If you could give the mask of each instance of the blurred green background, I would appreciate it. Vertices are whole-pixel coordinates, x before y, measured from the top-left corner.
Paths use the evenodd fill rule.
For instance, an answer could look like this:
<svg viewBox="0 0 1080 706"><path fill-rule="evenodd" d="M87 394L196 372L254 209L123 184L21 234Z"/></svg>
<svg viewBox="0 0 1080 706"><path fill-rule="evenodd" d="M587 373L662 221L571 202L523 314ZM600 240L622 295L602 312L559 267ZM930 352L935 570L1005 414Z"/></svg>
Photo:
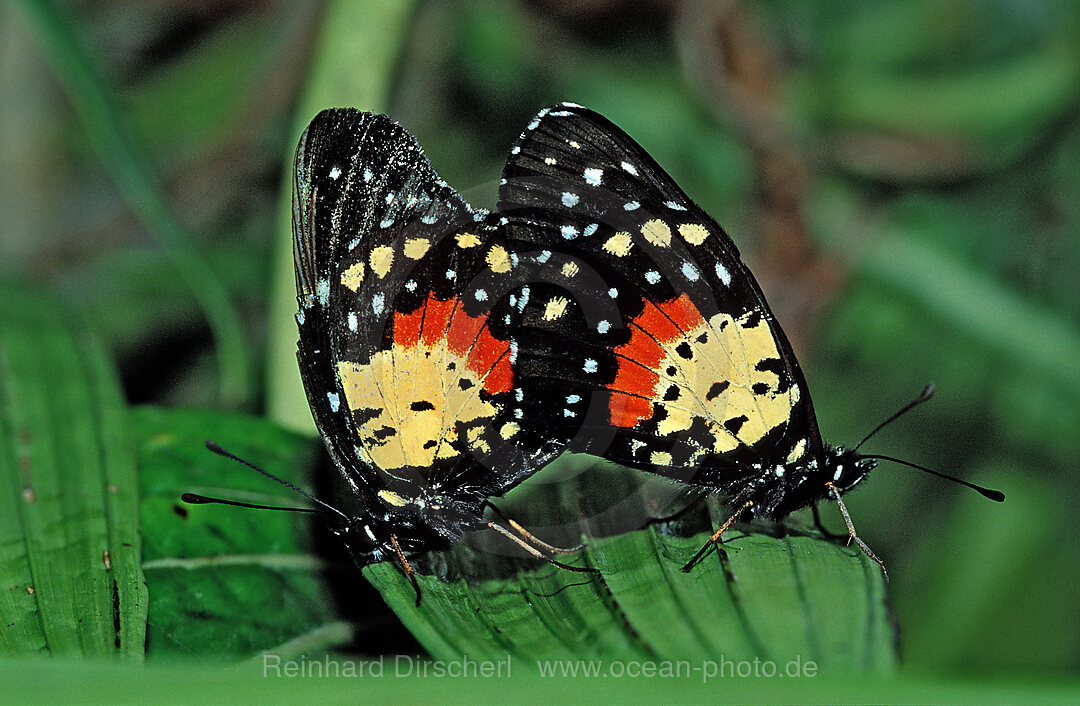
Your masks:
<svg viewBox="0 0 1080 706"><path fill-rule="evenodd" d="M0 284L57 302L108 348L130 404L242 410L311 432L295 369L295 307L282 181L300 130L319 108L347 104L388 113L416 134L440 174L477 205L490 206L507 149L538 109L565 99L597 109L631 134L728 230L757 275L805 368L826 440L850 444L933 381L939 390L934 400L875 438L866 450L897 456L1005 491L1008 501L998 506L965 489L899 466L883 465L847 502L862 538L888 562L904 667L939 673L1075 673L1080 665L1080 537L1076 517L1080 450L1080 3L1011 0L883 2L476 0L308 4L281 2L188 0L168 3L0 3ZM839 530L835 508L827 507L826 523Z"/></svg>

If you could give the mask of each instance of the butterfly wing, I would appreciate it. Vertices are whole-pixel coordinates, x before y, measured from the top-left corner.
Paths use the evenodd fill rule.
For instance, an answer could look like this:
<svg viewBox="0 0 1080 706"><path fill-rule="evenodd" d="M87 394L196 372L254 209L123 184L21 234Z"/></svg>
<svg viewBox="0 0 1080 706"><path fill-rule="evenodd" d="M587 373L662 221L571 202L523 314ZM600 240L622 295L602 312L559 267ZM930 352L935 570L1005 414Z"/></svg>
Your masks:
<svg viewBox="0 0 1080 706"><path fill-rule="evenodd" d="M299 305L299 363L313 414L331 455L351 488L363 497L376 497L387 512L411 511L442 536L452 540L480 518L480 502L512 487L554 452L550 445L528 437L514 404L513 345L498 305L511 285L514 259L505 242L505 230L484 212L475 211L436 175L413 136L388 118L347 108L320 112L305 132L297 149L294 197L294 252Z"/></svg>
<svg viewBox="0 0 1080 706"><path fill-rule="evenodd" d="M518 370L527 396L539 405L562 410L562 434L578 448L620 462L737 496L779 467L820 451L821 445L805 381L788 342L733 242L628 135L597 113L568 103L541 112L519 139L505 168L498 207L510 220L511 238L538 249L527 260L536 270L525 306L517 302L522 352Z"/></svg>

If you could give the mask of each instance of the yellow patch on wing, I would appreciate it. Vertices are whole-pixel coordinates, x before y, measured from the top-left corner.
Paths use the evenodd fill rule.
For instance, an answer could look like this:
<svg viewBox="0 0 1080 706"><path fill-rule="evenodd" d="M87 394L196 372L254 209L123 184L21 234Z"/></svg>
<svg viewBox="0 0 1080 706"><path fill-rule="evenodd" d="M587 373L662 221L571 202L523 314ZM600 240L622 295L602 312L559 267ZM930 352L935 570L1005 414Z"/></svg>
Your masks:
<svg viewBox="0 0 1080 706"><path fill-rule="evenodd" d="M756 369L760 361L782 358L767 322L762 316L751 326L746 326L753 315L749 312L736 319L725 313L717 314L705 325L681 338L661 344L665 355L655 370L660 371L658 395L662 397L671 384L679 387L679 397L673 401L655 403L666 408L667 416L658 424L658 431L662 436L689 430L694 417L704 417L714 441L712 451L720 454L733 450L740 444L751 445L771 430L787 421L799 396L798 387L793 384L783 392L777 392L778 380L776 372ZM677 351L682 346L689 346L693 357L687 360ZM764 385L767 391L754 391L754 385ZM702 333L706 333L706 343L697 340ZM668 376L666 371L674 367L676 374Z"/></svg>
<svg viewBox="0 0 1080 706"><path fill-rule="evenodd" d="M641 232L645 239L652 244L659 247L666 247L670 245L672 235L670 228L664 221L657 219L653 219L646 222L641 228Z"/></svg>
<svg viewBox="0 0 1080 706"><path fill-rule="evenodd" d="M620 231L611 236L604 244L603 248L610 253L618 257L624 257L628 255L633 245L633 242L629 233L624 231Z"/></svg>
<svg viewBox="0 0 1080 706"><path fill-rule="evenodd" d="M787 464L794 463L800 459L804 455L806 448L806 439L800 439L785 460Z"/></svg>
<svg viewBox="0 0 1080 706"><path fill-rule="evenodd" d="M393 247L384 245L373 248L369 257L369 263L372 271L376 273L379 278L384 278L389 272L392 266L394 258L394 251Z"/></svg>
<svg viewBox="0 0 1080 706"><path fill-rule="evenodd" d="M557 296L550 299L545 306L543 319L547 321L554 321L561 317L564 313L569 300L565 297Z"/></svg>
<svg viewBox="0 0 1080 706"><path fill-rule="evenodd" d="M561 271L562 275L569 278L575 276L579 271L579 267L577 263L573 261L568 261L562 266Z"/></svg>
<svg viewBox="0 0 1080 706"><path fill-rule="evenodd" d="M455 240L460 248L469 248L474 247L480 244L480 239L476 234L470 233L460 233L455 235Z"/></svg>
<svg viewBox="0 0 1080 706"><path fill-rule="evenodd" d="M343 271L340 280L342 285L355 292L359 290L362 285L365 269L364 261L359 261Z"/></svg>
<svg viewBox="0 0 1080 706"><path fill-rule="evenodd" d="M702 224L692 223L678 225L679 234L684 240L692 245L700 245L705 241L709 234L708 230Z"/></svg>
<svg viewBox="0 0 1080 706"><path fill-rule="evenodd" d="M485 260L492 271L498 273L505 273L511 271L511 260L509 254L505 248L500 245L495 245L487 254Z"/></svg>
<svg viewBox="0 0 1080 706"><path fill-rule="evenodd" d="M404 253L406 257L415 260L421 259L429 249L431 245L431 241L427 238L412 238L406 240L404 247Z"/></svg>
<svg viewBox="0 0 1080 706"><path fill-rule="evenodd" d="M367 460L382 469L412 468L425 469L433 465L436 460L454 457L460 453L450 442L457 437L459 424L464 426L470 446L482 451L487 444L479 434L498 410L495 404L482 400L478 392L483 381L467 369L466 360L450 351L444 339L430 343L419 342L413 347L377 352L367 364L344 361L338 363L337 370L348 408L353 411L372 410L370 415L365 414L359 430Z"/></svg>
<svg viewBox="0 0 1080 706"><path fill-rule="evenodd" d="M484 453L490 452L490 447L487 441L483 436L484 427L480 426L475 426L467 429L466 436L469 447L474 450Z"/></svg>
<svg viewBox="0 0 1080 706"><path fill-rule="evenodd" d="M518 433L520 430L520 426L515 422L510 421L504 424L500 429L500 435L504 440L508 440Z"/></svg>
<svg viewBox="0 0 1080 706"><path fill-rule="evenodd" d="M377 493L378 497L389 504L398 507L408 504L410 501L396 493L384 489Z"/></svg>

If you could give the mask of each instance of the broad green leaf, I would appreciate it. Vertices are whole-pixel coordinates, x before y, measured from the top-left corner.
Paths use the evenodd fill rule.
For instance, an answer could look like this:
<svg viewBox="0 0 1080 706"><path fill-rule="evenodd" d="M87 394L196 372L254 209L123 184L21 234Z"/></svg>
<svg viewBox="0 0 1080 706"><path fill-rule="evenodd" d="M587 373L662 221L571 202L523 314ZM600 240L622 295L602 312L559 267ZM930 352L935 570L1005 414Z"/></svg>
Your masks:
<svg viewBox="0 0 1080 706"><path fill-rule="evenodd" d="M0 504L0 588L0 653L47 653L55 655L116 656L139 662L143 657L147 596L141 569L137 478L126 410L110 363L92 337L75 333L57 311L31 293L5 289L0 296Z"/></svg>
<svg viewBox="0 0 1080 706"><path fill-rule="evenodd" d="M314 551L311 538L318 521L305 514L255 510L217 505L186 505L179 498L185 492L269 505L300 507L310 506L301 496L242 465L211 453L203 445L210 438L234 453L261 466L282 479L303 485L302 472L310 460L314 443L262 419L212 412L140 408L132 414L139 440L145 546L143 567L150 587L150 613L146 647L152 658L176 655L214 660L233 660L254 656L263 650L320 652L351 638L351 630L341 627L324 578L332 567ZM361 581L354 571L339 580Z"/></svg>
<svg viewBox="0 0 1080 706"><path fill-rule="evenodd" d="M412 588L398 569L386 563L366 567L365 575L378 586L389 604L435 659L458 660L463 655L494 659L507 652L526 661L572 658L691 660L812 660L824 671L890 672L896 665L894 630L878 566L856 550L806 536L733 533L725 542L726 558L716 553L686 574L680 569L708 539L709 532L681 538L652 528L590 541L577 564L600 569L597 576L526 564L503 579L458 576L449 581L433 576L421 576L422 604L416 609ZM449 562L450 567L494 565L495 561L464 547L456 547Z"/></svg>

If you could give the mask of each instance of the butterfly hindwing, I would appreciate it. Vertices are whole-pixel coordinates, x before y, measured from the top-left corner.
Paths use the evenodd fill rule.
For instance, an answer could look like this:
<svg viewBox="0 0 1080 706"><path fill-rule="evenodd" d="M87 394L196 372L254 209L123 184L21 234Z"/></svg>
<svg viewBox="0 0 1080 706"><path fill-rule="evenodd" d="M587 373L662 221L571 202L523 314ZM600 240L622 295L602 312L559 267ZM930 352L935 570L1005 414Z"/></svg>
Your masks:
<svg viewBox="0 0 1080 706"><path fill-rule="evenodd" d="M787 341L732 241L629 136L597 113L567 103L540 113L515 145L504 172L499 208L510 220L511 238L537 248L527 262L549 273L520 312L523 385L557 409L556 396L574 400L580 407L567 409L563 433L584 441L584 449L622 463L714 488L736 489L739 483L752 483L762 470L796 460L820 441L802 374Z"/></svg>

